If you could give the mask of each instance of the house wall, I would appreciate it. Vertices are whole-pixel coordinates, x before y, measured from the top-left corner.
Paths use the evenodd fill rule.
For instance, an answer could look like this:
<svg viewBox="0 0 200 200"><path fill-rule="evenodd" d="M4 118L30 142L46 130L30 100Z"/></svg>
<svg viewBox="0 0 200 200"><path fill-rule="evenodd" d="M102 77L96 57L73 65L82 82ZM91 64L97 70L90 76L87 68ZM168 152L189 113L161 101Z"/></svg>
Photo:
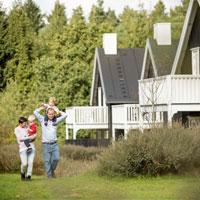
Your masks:
<svg viewBox="0 0 200 200"><path fill-rule="evenodd" d="M185 55L181 69L181 74L192 74L192 63L191 50L190 50L191 48L200 47L200 9L197 9L197 11L193 25L190 36L188 43L187 49Z"/></svg>

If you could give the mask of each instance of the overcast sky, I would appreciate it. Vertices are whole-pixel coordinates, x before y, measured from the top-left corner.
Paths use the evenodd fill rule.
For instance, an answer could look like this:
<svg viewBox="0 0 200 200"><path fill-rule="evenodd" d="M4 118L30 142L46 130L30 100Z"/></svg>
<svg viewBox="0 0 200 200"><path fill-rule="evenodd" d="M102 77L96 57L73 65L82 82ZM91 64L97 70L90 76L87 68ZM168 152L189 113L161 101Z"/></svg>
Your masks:
<svg viewBox="0 0 200 200"><path fill-rule="evenodd" d="M159 0L104 0L104 8L106 12L109 7L115 11L117 15L121 13L122 13L124 7L127 5L131 8L137 9L139 3L143 3L144 4L144 8L148 10L152 10L155 5L158 1ZM67 16L70 17L74 8L76 8L80 5L82 6L84 13L85 17L89 16L90 9L93 4L97 4L97 0L60 0L59 2L64 4L66 8ZM34 0L34 1L40 8L42 13L44 13L48 14L53 10L54 6L55 0ZM181 4L181 0L163 0L164 3L166 7L167 11L169 11L169 9ZM1 1L3 2L3 7L8 9L8 10L12 8L12 2L14 2L14 0L0 0Z"/></svg>

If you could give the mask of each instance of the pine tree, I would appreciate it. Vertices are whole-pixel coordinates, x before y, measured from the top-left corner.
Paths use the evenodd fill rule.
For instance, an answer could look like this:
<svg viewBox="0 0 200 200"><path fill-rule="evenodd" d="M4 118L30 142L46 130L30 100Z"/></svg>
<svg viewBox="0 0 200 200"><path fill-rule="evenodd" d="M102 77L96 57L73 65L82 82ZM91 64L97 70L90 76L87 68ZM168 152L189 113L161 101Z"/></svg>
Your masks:
<svg viewBox="0 0 200 200"><path fill-rule="evenodd" d="M150 24L149 22L150 28L149 26L150 35L148 36L153 37L153 25L157 23L163 23L168 22L169 18L168 20L168 16L166 12L166 8L162 0L159 0L157 4L154 7L154 8L149 17L149 20Z"/></svg>
<svg viewBox="0 0 200 200"><path fill-rule="evenodd" d="M122 15L120 15L120 23L116 30L117 30L117 32L119 37L118 42L119 40L119 48L135 48L144 47L145 45L147 36L149 32L149 27L147 14L146 10L144 10L142 4L139 11L134 10L129 8L128 6L124 8Z"/></svg>
<svg viewBox="0 0 200 200"><path fill-rule="evenodd" d="M166 22L168 18L167 16L166 9L166 8L162 0L159 0L157 4L154 6L154 10L152 11L150 15L152 22L152 24L160 22Z"/></svg>
<svg viewBox="0 0 200 200"><path fill-rule="evenodd" d="M117 18L114 10L111 10L110 7L106 13L106 15L105 22L109 23L111 26L116 27L119 23L119 19Z"/></svg>
<svg viewBox="0 0 200 200"><path fill-rule="evenodd" d="M25 12L30 20L32 26L35 32L35 34L38 34L38 31L42 28L44 27L44 23L43 19L44 15L42 15L40 9L35 3L33 0L26 0L26 2L25 2L23 7L24 7Z"/></svg>
<svg viewBox="0 0 200 200"><path fill-rule="evenodd" d="M5 11L2 7L2 3L0 1L0 92L5 86L5 82L6 82L3 74L7 60L8 60L8 52L6 46L7 29L8 24L7 20L7 16Z"/></svg>
<svg viewBox="0 0 200 200"><path fill-rule="evenodd" d="M47 19L50 25L50 29L54 32L58 32L59 31L61 32L63 28L67 23L67 19L65 11L66 8L65 8L64 4L62 4L58 1L60 0L56 0L54 7L54 9L50 15L46 17L48 18Z"/></svg>
<svg viewBox="0 0 200 200"><path fill-rule="evenodd" d="M33 73L32 64L33 60L35 59L34 38L34 30L31 22L24 11L23 6L20 2L18 2L13 5L13 8L9 14L8 19L8 29L6 45L9 52L9 60L6 65L6 67L4 71L4 76L7 81L11 78L15 80L20 86L22 96L29 92L31 87L31 78Z"/></svg>
<svg viewBox="0 0 200 200"><path fill-rule="evenodd" d="M176 39L179 39L181 34L184 21L186 15L187 9L189 2L189 0L182 0L182 5L180 6L176 6L175 8L170 10L170 21L172 24L172 37Z"/></svg>
<svg viewBox="0 0 200 200"><path fill-rule="evenodd" d="M97 2L97 6L95 5L92 6L89 18L89 22L91 23L100 24L104 22L106 18L106 14L104 10L103 5L104 1L102 0L98 0Z"/></svg>

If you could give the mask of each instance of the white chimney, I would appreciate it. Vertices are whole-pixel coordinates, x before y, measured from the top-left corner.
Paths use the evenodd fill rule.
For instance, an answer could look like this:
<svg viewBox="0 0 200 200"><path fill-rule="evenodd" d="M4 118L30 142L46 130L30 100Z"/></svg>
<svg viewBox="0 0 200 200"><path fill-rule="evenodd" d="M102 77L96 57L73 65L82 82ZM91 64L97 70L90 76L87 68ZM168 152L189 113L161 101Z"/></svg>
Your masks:
<svg viewBox="0 0 200 200"><path fill-rule="evenodd" d="M117 53L117 34L115 33L106 33L104 34L103 35L103 43L104 53L108 55L116 55Z"/></svg>
<svg viewBox="0 0 200 200"><path fill-rule="evenodd" d="M171 23L156 23L158 24L154 24L154 39L156 39L158 45L171 45Z"/></svg>
<svg viewBox="0 0 200 200"><path fill-rule="evenodd" d="M192 74L195 75L200 75L200 47L198 47L190 49L192 53Z"/></svg>

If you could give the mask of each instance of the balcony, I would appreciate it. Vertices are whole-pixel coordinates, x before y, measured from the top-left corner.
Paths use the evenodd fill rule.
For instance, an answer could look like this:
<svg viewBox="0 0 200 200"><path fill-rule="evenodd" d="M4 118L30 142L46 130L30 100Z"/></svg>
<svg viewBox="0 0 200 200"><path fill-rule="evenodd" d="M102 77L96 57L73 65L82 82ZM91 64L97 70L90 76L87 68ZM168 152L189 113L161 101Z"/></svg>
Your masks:
<svg viewBox="0 0 200 200"><path fill-rule="evenodd" d="M80 129L108 129L108 107L88 106L82 107L71 107L66 109L66 114L67 112L68 116L66 120L66 139L69 139L68 132L69 129L73 129L73 139L76 139L76 132ZM114 129L122 129L126 130L131 129L129 128L135 129L139 128L139 105L131 104L127 104L129 105L118 105L112 106L112 125Z"/></svg>
<svg viewBox="0 0 200 200"><path fill-rule="evenodd" d="M154 105L162 105L183 104L198 104L200 101L200 76L188 75L167 75L169 76L157 77L159 78L140 80L139 83L139 96L140 104L141 106Z"/></svg>

